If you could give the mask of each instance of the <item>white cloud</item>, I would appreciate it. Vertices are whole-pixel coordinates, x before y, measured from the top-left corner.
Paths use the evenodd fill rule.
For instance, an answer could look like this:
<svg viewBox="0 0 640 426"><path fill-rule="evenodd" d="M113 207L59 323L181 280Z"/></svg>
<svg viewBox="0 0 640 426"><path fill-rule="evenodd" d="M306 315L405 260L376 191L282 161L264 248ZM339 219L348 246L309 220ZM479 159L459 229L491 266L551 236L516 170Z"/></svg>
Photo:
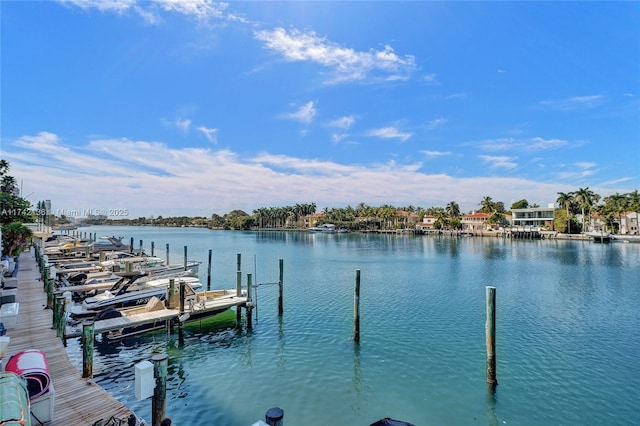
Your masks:
<svg viewBox="0 0 640 426"><path fill-rule="evenodd" d="M216 137L218 129L214 128L208 128L204 126L201 126L196 129L200 131L205 135L205 136L211 143L216 144L217 142L217 137Z"/></svg>
<svg viewBox="0 0 640 426"><path fill-rule="evenodd" d="M330 122L329 121L329 126L335 127L347 130L355 123L355 118L352 116L344 116L337 119Z"/></svg>
<svg viewBox="0 0 640 426"><path fill-rule="evenodd" d="M26 135L13 141L4 141L13 148L3 150L3 158L10 162L12 175L20 180L25 177L23 193L36 192L37 199L52 199L54 210L128 208L131 218L154 215L170 216L223 214L238 208L250 212L257 207L285 205L313 201L319 206L344 206L362 201L374 205L390 204L401 205L421 203L424 207L445 205L453 199L459 203L463 211L476 208L484 193L496 200L508 201L524 198L537 200L542 205L555 200L558 189L568 184L559 177L557 183L544 183L539 180L504 177L477 177L457 178L444 174L428 174L421 172L421 163L400 164L393 161L380 164L342 164L331 160L302 158L266 153L245 157L228 150L216 150L186 147L173 148L161 142L132 140L127 138L93 139L84 144L65 145L63 138L49 132L41 132L35 135ZM484 156L488 163L505 167L516 158ZM610 185L604 193L627 192L632 189ZM449 155L436 151L424 151L425 155ZM596 193L600 189L590 185ZM215 208L210 202L215 198ZM175 200L189 200L182 203Z"/></svg>
<svg viewBox="0 0 640 426"><path fill-rule="evenodd" d="M452 153L448 151L438 151L422 150L421 153L428 157L438 157L451 155Z"/></svg>
<svg viewBox="0 0 640 426"><path fill-rule="evenodd" d="M445 124L447 121L445 118L439 117L429 121L427 128L431 130L435 129L435 128Z"/></svg>
<svg viewBox="0 0 640 426"><path fill-rule="evenodd" d="M314 101L310 101L302 106L297 110L295 112L283 115L285 118L297 121L308 124L312 122L317 112L314 106Z"/></svg>
<svg viewBox="0 0 640 426"><path fill-rule="evenodd" d="M429 73L431 74L426 74L422 76L423 81L428 85L432 85L435 86L440 84L440 83L437 77L437 74L433 73Z"/></svg>
<svg viewBox="0 0 640 426"><path fill-rule="evenodd" d="M600 95L592 95L588 96L577 96L561 99L546 100L539 102L540 106L556 110L562 110L566 111L592 108L598 106L604 101L604 97Z"/></svg>
<svg viewBox="0 0 640 426"><path fill-rule="evenodd" d="M480 155L479 158L485 163L489 164L489 168L497 168L512 169L518 166L515 162L516 159L517 161L517 157L499 156Z"/></svg>
<svg viewBox="0 0 640 426"><path fill-rule="evenodd" d="M231 20L244 22L243 18L230 14L225 13L229 3L221 2L216 2L209 0L151 0L147 1L133 0L57 0L65 5L70 6L77 7L84 10L96 9L102 12L111 12L122 14L129 11L133 11L143 18L144 21L150 24L156 24L162 21L161 13L170 13L177 14L189 17L203 23L218 20Z"/></svg>
<svg viewBox="0 0 640 426"><path fill-rule="evenodd" d="M568 145L568 141L560 139L545 139L540 137L536 137L524 139L518 139L510 137L508 138L500 138L469 143L472 145L476 145L480 148L489 151L507 151L511 150L531 152L536 152L555 149Z"/></svg>
<svg viewBox="0 0 640 426"><path fill-rule="evenodd" d="M390 126L387 127L375 129L370 130L366 135L371 136L388 139L396 138L401 140L402 143L409 139L412 135L412 133L404 132L400 132L396 127Z"/></svg>
<svg viewBox="0 0 640 426"><path fill-rule="evenodd" d="M303 32L295 29L288 31L282 27L271 30L255 31L254 35L256 39L263 42L267 48L279 53L288 61L293 62L305 61L315 63L333 70L329 83L336 83L369 79L382 80L391 80L408 79L416 68L415 59L412 55L398 56L391 46L386 45L383 50L358 51L333 43L311 31Z"/></svg>
<svg viewBox="0 0 640 426"><path fill-rule="evenodd" d="M191 124L191 120L187 119L185 119L177 118L174 123L177 128L182 131L182 132L187 133Z"/></svg>

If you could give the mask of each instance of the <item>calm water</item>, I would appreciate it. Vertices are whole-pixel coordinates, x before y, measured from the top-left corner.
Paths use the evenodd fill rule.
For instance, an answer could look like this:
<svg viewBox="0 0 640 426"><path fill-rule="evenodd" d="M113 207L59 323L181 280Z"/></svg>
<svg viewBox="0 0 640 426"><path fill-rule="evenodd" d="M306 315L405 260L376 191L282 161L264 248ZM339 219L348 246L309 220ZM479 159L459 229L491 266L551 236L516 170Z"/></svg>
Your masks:
<svg viewBox="0 0 640 426"><path fill-rule="evenodd" d="M81 231L135 238L136 249L142 239L147 253L154 240L156 256L165 257L165 243L170 243L170 262L183 262L183 246L188 245L188 258L202 260L201 277L206 284L208 250L213 249L212 288L235 288L236 254L242 254L243 285L249 272L261 283L278 281L278 259L284 259L284 318L277 319L277 287L265 286L258 289L259 316L253 332L233 330L234 313L214 322L188 326L184 346L179 348L177 334L169 336L162 331L112 344L98 344L94 371L98 383L149 422L151 418L151 400L137 401L134 396L134 364L161 352L169 354L167 414L178 424L249 426L264 417L264 412L275 405L284 408L286 425L366 425L387 416L421 425L640 425L640 244L551 241L508 241L490 238L449 238L352 234L260 233L216 231L189 228L93 227ZM488 395L485 379L485 288L488 284L497 287L497 368L499 384L495 395ZM355 269L361 269L361 346L352 343ZM77 339L67 346L71 359L81 369L82 359Z"/></svg>

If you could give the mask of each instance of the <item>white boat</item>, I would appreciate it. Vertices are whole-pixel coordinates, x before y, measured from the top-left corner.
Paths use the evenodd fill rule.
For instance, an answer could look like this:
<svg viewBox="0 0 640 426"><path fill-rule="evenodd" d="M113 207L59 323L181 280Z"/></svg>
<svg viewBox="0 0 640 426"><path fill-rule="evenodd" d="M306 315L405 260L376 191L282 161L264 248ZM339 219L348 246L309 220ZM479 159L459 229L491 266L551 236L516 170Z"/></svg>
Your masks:
<svg viewBox="0 0 640 426"><path fill-rule="evenodd" d="M336 231L336 227L334 224L330 224L326 223L328 224L323 224L319 226L308 228L308 231L311 232L333 233L337 232Z"/></svg>
<svg viewBox="0 0 640 426"><path fill-rule="evenodd" d="M589 237L593 239L593 241L598 242L607 242L611 241L612 237L612 233L605 231L593 231L589 232L585 232L584 235Z"/></svg>
<svg viewBox="0 0 640 426"><path fill-rule="evenodd" d="M175 280L176 290L179 288L179 282L184 282L193 290L200 289L202 285L197 277L184 277L164 278L145 281L140 280L144 276L138 276L128 280L124 279L116 284L110 289L91 297L85 299L81 305L76 305L71 308L71 317L77 318L94 316L98 311L108 308L116 309L136 306L145 304L153 297L157 297L161 300L165 299L171 278Z"/></svg>

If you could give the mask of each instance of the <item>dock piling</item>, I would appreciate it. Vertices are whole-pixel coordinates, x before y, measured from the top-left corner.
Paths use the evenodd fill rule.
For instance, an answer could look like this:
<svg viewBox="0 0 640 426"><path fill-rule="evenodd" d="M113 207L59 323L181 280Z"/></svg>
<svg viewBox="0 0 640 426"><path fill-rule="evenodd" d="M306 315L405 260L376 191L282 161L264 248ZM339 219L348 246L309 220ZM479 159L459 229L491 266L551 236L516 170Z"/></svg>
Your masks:
<svg viewBox="0 0 640 426"><path fill-rule="evenodd" d="M151 245L151 252L150 254L153 258L154 254L155 244L152 240Z"/></svg>
<svg viewBox="0 0 640 426"><path fill-rule="evenodd" d="M278 314L279 316L283 316L283 259L279 259L279 271L278 292Z"/></svg>
<svg viewBox="0 0 640 426"><path fill-rule="evenodd" d="M187 271L187 247L185 244L184 249L184 271Z"/></svg>
<svg viewBox="0 0 640 426"><path fill-rule="evenodd" d="M358 268L356 271L355 284L354 307L354 327L353 338L355 343L360 343L360 307L359 309L360 302L360 284L361 272Z"/></svg>
<svg viewBox="0 0 640 426"><path fill-rule="evenodd" d="M211 288L211 276L212 256L212 249L209 249L208 254L208 265L207 284L207 290L210 290Z"/></svg>
<svg viewBox="0 0 640 426"><path fill-rule="evenodd" d="M488 385L492 388L495 388L498 384L496 376L496 355L495 346L496 312L496 288L491 286L486 286L486 343L487 347L486 370L486 376Z"/></svg>
<svg viewBox="0 0 640 426"><path fill-rule="evenodd" d="M83 323L82 347L83 349L83 365L82 378L89 378L93 377L93 360L94 338L94 321L87 321Z"/></svg>
<svg viewBox="0 0 640 426"><path fill-rule="evenodd" d="M283 426L283 422L284 412L280 407L275 407L268 410L265 414L265 419L266 423L270 426Z"/></svg>
<svg viewBox="0 0 640 426"><path fill-rule="evenodd" d="M169 247L169 243L166 243L166 264L168 265L170 264Z"/></svg>
<svg viewBox="0 0 640 426"><path fill-rule="evenodd" d="M236 296L241 297L242 288L241 281L241 255L239 252L237 255L237 259L236 282ZM241 307L238 305L236 308L236 323L239 328L241 324Z"/></svg>
<svg viewBox="0 0 640 426"><path fill-rule="evenodd" d="M252 330L252 305L251 294L252 278L252 274L247 274L247 295L246 314L247 326L247 330Z"/></svg>
<svg viewBox="0 0 640 426"><path fill-rule="evenodd" d="M162 421L165 417L166 405L166 388L168 364L168 354L157 354L152 357L152 361L154 365L154 371L155 385L152 403L152 426L160 426Z"/></svg>
<svg viewBox="0 0 640 426"><path fill-rule="evenodd" d="M133 254L134 250L134 239L132 236L130 239L130 243L129 250L130 248L130 253Z"/></svg>

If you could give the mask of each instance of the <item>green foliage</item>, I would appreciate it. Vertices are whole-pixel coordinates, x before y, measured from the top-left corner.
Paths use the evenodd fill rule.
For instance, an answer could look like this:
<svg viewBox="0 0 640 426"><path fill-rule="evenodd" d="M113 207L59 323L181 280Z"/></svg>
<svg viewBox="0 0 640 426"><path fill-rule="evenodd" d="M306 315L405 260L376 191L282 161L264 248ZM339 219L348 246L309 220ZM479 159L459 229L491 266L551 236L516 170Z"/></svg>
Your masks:
<svg viewBox="0 0 640 426"><path fill-rule="evenodd" d="M580 233L582 228L580 224L576 221L575 217L571 212L569 215L569 221L566 210L561 208L555 210L554 215L554 229L561 233L566 233L575 234Z"/></svg>
<svg viewBox="0 0 640 426"><path fill-rule="evenodd" d="M16 256L20 254L20 252L28 248L31 243L32 231L21 222L14 222L2 225L2 253L11 256Z"/></svg>
<svg viewBox="0 0 640 426"><path fill-rule="evenodd" d="M510 208L511 210L516 209L525 209L529 207L529 204L527 200L526 199L522 199L513 203Z"/></svg>

